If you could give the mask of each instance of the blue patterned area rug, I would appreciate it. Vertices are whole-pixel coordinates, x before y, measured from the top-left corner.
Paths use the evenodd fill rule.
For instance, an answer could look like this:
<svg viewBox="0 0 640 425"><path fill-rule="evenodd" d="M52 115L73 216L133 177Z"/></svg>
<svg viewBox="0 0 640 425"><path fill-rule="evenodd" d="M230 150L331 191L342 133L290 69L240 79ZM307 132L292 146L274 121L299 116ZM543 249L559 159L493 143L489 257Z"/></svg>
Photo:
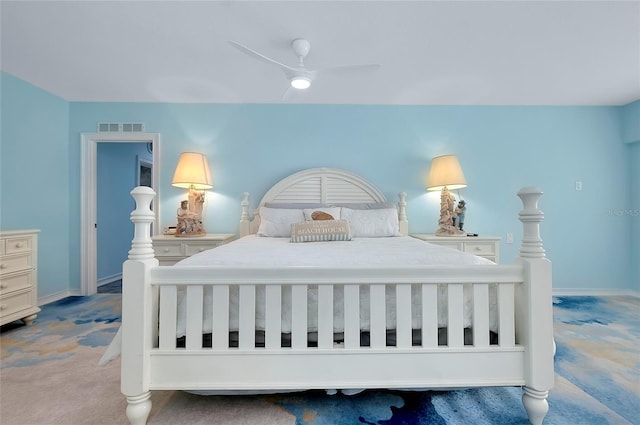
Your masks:
<svg viewBox="0 0 640 425"><path fill-rule="evenodd" d="M92 297L74 297L44 306L34 325L24 326L18 323L3 326L0 341L2 349L0 422L4 425L69 424L126 424L124 398L119 392L119 359L101 367L96 364L118 327L120 318L120 294L100 294ZM323 391L257 396L201 396L175 391L153 392L153 407L149 422L156 425L173 424L347 425L356 424L392 425L411 424L460 424L515 425L528 423L519 388L480 388L445 392L435 391L417 392L370 390L354 395L328 395ZM555 387L549 397L550 410L544 424L640 424L640 299L628 297L555 297L554 301L555 333L557 346Z"/></svg>

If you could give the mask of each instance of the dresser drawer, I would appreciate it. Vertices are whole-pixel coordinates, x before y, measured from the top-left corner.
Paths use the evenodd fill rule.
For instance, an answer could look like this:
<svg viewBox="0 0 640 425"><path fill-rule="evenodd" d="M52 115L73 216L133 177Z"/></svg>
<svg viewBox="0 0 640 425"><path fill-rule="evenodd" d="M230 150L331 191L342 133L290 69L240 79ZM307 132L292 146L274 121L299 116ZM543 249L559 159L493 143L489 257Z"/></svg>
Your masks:
<svg viewBox="0 0 640 425"><path fill-rule="evenodd" d="M475 255L484 256L493 256L496 254L495 245L494 243L482 242L470 242L465 244L464 251Z"/></svg>
<svg viewBox="0 0 640 425"><path fill-rule="evenodd" d="M5 245L4 249L6 255L28 252L32 250L32 237L16 237L14 238L9 238L5 239Z"/></svg>
<svg viewBox="0 0 640 425"><path fill-rule="evenodd" d="M2 275L20 271L28 270L32 269L32 257L30 253L24 255L6 256L0 259L0 273Z"/></svg>
<svg viewBox="0 0 640 425"><path fill-rule="evenodd" d="M4 277L0 281L0 296L2 296L19 290L31 288L33 284L32 279L34 274L30 273L21 274L12 276Z"/></svg>
<svg viewBox="0 0 640 425"><path fill-rule="evenodd" d="M155 243L153 249L154 247L155 257L178 257L183 256L182 251L181 245L179 241L174 242L176 243Z"/></svg>
<svg viewBox="0 0 640 425"><path fill-rule="evenodd" d="M32 308L32 295L30 291L25 291L17 294L5 297L0 298L0 316L8 316L17 312L27 309Z"/></svg>

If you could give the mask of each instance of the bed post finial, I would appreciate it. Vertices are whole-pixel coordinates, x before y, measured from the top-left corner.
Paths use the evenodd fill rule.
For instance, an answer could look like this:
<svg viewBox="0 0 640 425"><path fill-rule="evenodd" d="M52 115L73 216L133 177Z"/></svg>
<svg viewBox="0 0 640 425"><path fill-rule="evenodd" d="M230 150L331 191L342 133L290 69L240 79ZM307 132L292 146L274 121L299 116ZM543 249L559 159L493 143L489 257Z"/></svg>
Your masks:
<svg viewBox="0 0 640 425"><path fill-rule="evenodd" d="M132 247L127 258L131 260L138 260L154 258L154 251L152 245L152 241L150 237L150 225L154 220L155 216L150 207L151 202L156 194L151 188L143 186L138 186L130 192L136 203L136 209L130 214L131 220L134 224L134 238L132 242Z"/></svg>
<svg viewBox="0 0 640 425"><path fill-rule="evenodd" d="M249 220L249 215L248 211L249 203L249 193L247 192L243 192L242 194L241 209L241 215L240 220Z"/></svg>
<svg viewBox="0 0 640 425"><path fill-rule="evenodd" d="M545 258L545 252L540 234L540 224L544 217L544 213L539 209L537 204L539 199L543 194L542 190L536 187L526 187L517 192L523 203L523 209L519 214L519 218L523 225L523 237L520 252L520 257L531 258Z"/></svg>
<svg viewBox="0 0 640 425"><path fill-rule="evenodd" d="M242 195L241 205L240 228L240 236L242 237L250 234L250 221L249 210L249 192L243 192Z"/></svg>
<svg viewBox="0 0 640 425"><path fill-rule="evenodd" d="M399 199L398 208L399 230L401 234L407 236L408 234L408 220L406 212L406 204L407 206L406 197L406 193L401 191L398 195Z"/></svg>

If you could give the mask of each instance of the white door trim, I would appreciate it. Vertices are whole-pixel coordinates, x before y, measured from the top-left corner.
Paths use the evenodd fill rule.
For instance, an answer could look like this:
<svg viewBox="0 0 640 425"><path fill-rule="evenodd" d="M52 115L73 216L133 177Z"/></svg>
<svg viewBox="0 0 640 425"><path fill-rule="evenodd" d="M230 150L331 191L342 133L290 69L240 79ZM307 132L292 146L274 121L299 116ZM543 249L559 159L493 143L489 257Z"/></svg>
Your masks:
<svg viewBox="0 0 640 425"><path fill-rule="evenodd" d="M97 142L143 142L152 144L152 156L154 165L152 169L152 186L157 194L152 203L152 208L155 213L155 220L153 224L153 234L160 234L159 217L160 217L159 194L160 134L156 133L102 132L104 133L81 133L81 257L81 295L91 295L97 293L97 159Z"/></svg>

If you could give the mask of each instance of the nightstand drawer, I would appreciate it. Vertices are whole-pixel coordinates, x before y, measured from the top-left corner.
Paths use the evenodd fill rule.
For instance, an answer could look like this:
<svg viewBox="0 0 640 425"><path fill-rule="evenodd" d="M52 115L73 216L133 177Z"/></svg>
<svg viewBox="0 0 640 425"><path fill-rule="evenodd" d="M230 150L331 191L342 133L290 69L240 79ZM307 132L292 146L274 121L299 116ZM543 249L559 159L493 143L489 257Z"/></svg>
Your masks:
<svg viewBox="0 0 640 425"><path fill-rule="evenodd" d="M161 266L173 265L179 261L201 252L218 247L233 240L235 236L232 234L208 234L204 236L188 238L169 235L161 235L153 236L152 240L155 256L159 261Z"/></svg>
<svg viewBox="0 0 640 425"><path fill-rule="evenodd" d="M158 243L154 245L155 257L173 257L182 256L182 250L180 241L176 241L176 242L172 244L164 243Z"/></svg>
<svg viewBox="0 0 640 425"><path fill-rule="evenodd" d="M3 277L0 281L0 295L5 295L18 290L31 288L32 284L32 273L26 273L8 277Z"/></svg>
<svg viewBox="0 0 640 425"><path fill-rule="evenodd" d="M471 243L469 242L465 244L464 251L476 255L485 256L489 255L491 256L496 254L495 245L494 243L473 242Z"/></svg>
<svg viewBox="0 0 640 425"><path fill-rule="evenodd" d="M189 242L191 243L186 244L185 248L186 252L186 256L191 256L198 253L211 249L212 249L222 244L220 243L215 243L213 244L209 243L203 244L193 243Z"/></svg>
<svg viewBox="0 0 640 425"><path fill-rule="evenodd" d="M20 255L9 257L5 257L0 260L0 274L7 274L20 271L32 269L32 257L29 253L25 255Z"/></svg>
<svg viewBox="0 0 640 425"><path fill-rule="evenodd" d="M500 250L500 237L485 236L473 237L463 236L443 237L430 234L413 234L410 236L435 244L451 248L488 259L499 264Z"/></svg>

